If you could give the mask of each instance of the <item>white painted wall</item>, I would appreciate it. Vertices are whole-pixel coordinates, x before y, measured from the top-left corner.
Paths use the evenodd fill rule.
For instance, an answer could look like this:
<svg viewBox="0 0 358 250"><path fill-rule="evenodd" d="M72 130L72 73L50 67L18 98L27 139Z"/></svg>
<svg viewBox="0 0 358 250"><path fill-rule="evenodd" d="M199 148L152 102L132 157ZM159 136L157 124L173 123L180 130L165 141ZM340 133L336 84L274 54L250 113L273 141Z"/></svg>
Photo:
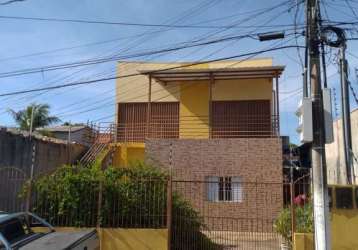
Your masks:
<svg viewBox="0 0 358 250"><path fill-rule="evenodd" d="M339 119L334 122L333 126L334 132L334 143L326 145L327 172L328 178L328 184L347 184L344 157L342 122L343 120ZM358 109L356 109L351 112L352 144L353 150L355 156L358 161ZM355 182L358 183L358 163L353 159L354 163L355 175Z"/></svg>

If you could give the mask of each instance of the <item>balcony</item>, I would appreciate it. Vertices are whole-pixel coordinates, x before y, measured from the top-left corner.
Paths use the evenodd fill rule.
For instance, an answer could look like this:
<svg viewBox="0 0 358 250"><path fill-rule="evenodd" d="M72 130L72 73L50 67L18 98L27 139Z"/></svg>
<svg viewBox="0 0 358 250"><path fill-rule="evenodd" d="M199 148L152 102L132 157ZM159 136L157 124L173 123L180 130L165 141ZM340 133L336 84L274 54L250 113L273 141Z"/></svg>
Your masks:
<svg viewBox="0 0 358 250"><path fill-rule="evenodd" d="M275 137L279 136L279 122L277 116L250 115L240 116L241 115L226 117L224 114L218 118L210 120L208 116L188 116L177 119L169 118L164 116L158 117L152 117L151 121L147 122L131 122L115 124L107 123L100 123L95 128L97 140L104 142L135 143L143 143L147 139L153 138L158 139L204 139L227 138L262 138Z"/></svg>

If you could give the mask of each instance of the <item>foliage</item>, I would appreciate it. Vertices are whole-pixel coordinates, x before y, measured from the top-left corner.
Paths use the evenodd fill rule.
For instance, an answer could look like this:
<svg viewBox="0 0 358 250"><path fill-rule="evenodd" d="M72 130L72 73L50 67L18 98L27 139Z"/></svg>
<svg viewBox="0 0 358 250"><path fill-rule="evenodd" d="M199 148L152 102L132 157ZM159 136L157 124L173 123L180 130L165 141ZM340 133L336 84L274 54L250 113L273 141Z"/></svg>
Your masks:
<svg viewBox="0 0 358 250"><path fill-rule="evenodd" d="M289 208L284 208L280 213L278 217L275 221L274 225L275 231L281 235L284 239L287 242L291 242L291 213Z"/></svg>
<svg viewBox="0 0 358 250"><path fill-rule="evenodd" d="M301 233L312 233L313 231L314 224L313 211L312 203L306 203L304 206L300 206L296 207L295 211L296 221L296 232Z"/></svg>
<svg viewBox="0 0 358 250"><path fill-rule="evenodd" d="M295 231L298 233L313 233L313 215L312 204L309 202L302 206L295 206L295 218L296 222L295 227ZM291 214L291 208L289 207L283 209L280 213L278 217L275 221L274 227L276 232L280 234L288 243L292 243Z"/></svg>
<svg viewBox="0 0 358 250"><path fill-rule="evenodd" d="M49 112L50 106L47 104L40 104L32 103L32 104L25 108L25 109L17 111L10 109L8 111L12 116L15 121L22 131L23 130L29 130L31 125L31 117L33 112L33 125L32 127L34 131L36 128L48 126L61 120L59 118L54 116L50 116Z"/></svg>
<svg viewBox="0 0 358 250"><path fill-rule="evenodd" d="M116 168L110 167L104 170L100 169L99 164L90 167L76 166L64 166L48 176L44 176L36 181L33 187L36 199L32 210L56 226L67 226L90 227L96 226L99 219L101 227L166 228L167 192L168 175L158 168L138 162L128 168ZM186 249L218 249L220 248L199 231L205 226L199 214L179 193L174 192L172 198L172 227L173 249L181 249L184 245ZM99 189L102 189L101 212L98 217Z"/></svg>
<svg viewBox="0 0 358 250"><path fill-rule="evenodd" d="M173 213L172 223L173 227L172 238L174 243L172 246L172 250L190 249L196 249L219 250L223 247L213 242L205 235L200 231L205 228L205 226L200 215L196 210L191 207L190 203L183 199L178 193L174 193L173 198L173 208L172 215Z"/></svg>

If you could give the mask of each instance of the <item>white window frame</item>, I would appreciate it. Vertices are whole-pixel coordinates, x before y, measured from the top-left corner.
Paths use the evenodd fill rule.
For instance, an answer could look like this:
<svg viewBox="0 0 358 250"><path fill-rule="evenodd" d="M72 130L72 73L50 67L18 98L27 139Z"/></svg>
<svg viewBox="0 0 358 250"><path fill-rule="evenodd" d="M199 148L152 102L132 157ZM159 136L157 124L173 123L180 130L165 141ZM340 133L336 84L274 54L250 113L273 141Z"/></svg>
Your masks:
<svg viewBox="0 0 358 250"><path fill-rule="evenodd" d="M243 190L241 177L237 176L209 176L205 178L206 182L206 199L211 202L229 202L238 203L243 202Z"/></svg>

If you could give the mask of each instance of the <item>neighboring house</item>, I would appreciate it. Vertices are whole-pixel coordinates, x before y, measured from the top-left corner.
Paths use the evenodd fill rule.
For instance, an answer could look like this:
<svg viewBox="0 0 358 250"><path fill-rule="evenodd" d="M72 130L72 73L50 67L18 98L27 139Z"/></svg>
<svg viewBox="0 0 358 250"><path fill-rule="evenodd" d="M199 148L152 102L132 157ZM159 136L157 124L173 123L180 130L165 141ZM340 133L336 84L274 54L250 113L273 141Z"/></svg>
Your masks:
<svg viewBox="0 0 358 250"><path fill-rule="evenodd" d="M37 129L38 132L43 131L50 134L50 136L59 139L71 142L73 142L88 146L90 145L90 139L92 130L89 126L85 125L65 125L61 126L57 126Z"/></svg>
<svg viewBox="0 0 358 250"><path fill-rule="evenodd" d="M327 173L328 179L328 184L347 184L347 179L345 163L344 154L343 136L342 123L342 119L335 120L333 125L334 137L334 142L330 144L326 144ZM351 112L351 121L352 141L353 161L355 177L355 183L358 183L358 108Z"/></svg>
<svg viewBox="0 0 358 250"><path fill-rule="evenodd" d="M87 148L85 146L75 143L69 144L63 140L43 136L35 132L30 138L28 131L22 131L18 129L0 128L0 211L23 211L24 207L24 203L19 198L19 193L22 189L24 184L29 180L32 172L34 178L48 174L65 164L69 164L76 163L85 152Z"/></svg>
<svg viewBox="0 0 358 250"><path fill-rule="evenodd" d="M236 219L244 213L249 217L266 218L272 222L282 207L283 202L282 193L282 143L279 132L278 80L285 67L281 66L272 66L272 59L258 59L254 60L217 62L179 68L186 63L167 63L123 62L118 65L119 77L116 90L116 123L113 128L112 163L116 166L129 166L131 161L143 160L172 171L174 180L179 181L188 181L197 185L189 195L196 194L195 198L190 198L197 208L205 205L214 214L226 215ZM87 155L97 155L100 147L99 141L93 148L93 152ZM120 77L131 74L136 75L131 77Z"/></svg>

